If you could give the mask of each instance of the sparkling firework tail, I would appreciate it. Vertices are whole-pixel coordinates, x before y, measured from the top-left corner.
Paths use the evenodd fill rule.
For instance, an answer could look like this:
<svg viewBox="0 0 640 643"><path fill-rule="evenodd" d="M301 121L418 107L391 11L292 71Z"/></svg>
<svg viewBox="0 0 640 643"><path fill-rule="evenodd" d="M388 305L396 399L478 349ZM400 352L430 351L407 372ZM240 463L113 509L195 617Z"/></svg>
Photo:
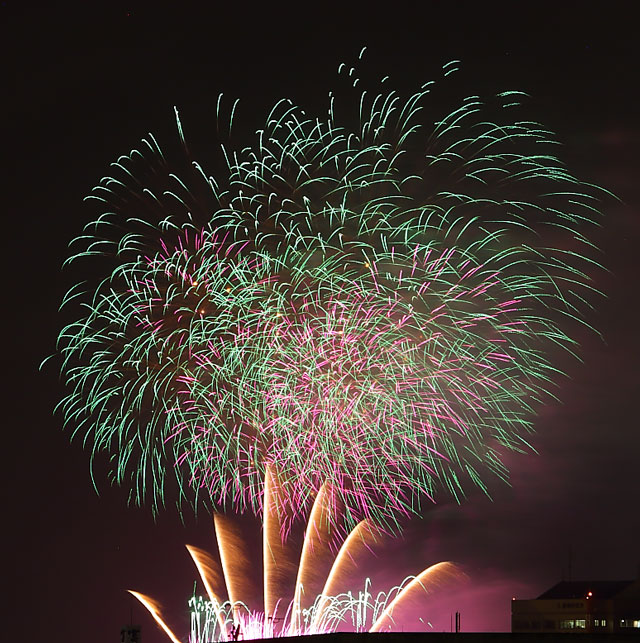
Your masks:
<svg viewBox="0 0 640 643"><path fill-rule="evenodd" d="M218 565L216 562L208 553L201 549L190 545L185 545L199 573L201 579L209 597L210 601L222 602L220 598L221 595L219 591L214 591L213 587L219 587L221 580Z"/></svg>
<svg viewBox="0 0 640 643"><path fill-rule="evenodd" d="M369 631L372 632L380 632L389 622L393 622L393 610L404 601L408 601L420 591L430 593L439 586L453 581L459 578L460 573L456 566L449 562L440 562L424 570L417 576L404 582L398 587L396 596L389 602L385 606L380 615L374 622Z"/></svg>
<svg viewBox="0 0 640 643"><path fill-rule="evenodd" d="M304 595L303 579L311 579L310 570L319 565L331 537L327 528L335 523L327 513L333 510L330 488L324 483L308 518L292 600L286 605L284 594L273 595L276 585L265 577L276 571L279 577L288 565L288 558L279 531L277 541L282 545L276 550L283 560L275 559L263 570L265 576L264 587L273 592L265 611L252 612L244 601L249 595L239 593L247 590L252 570L243 558L244 546L237 529L229 527L230 520L220 521L220 517L214 520L229 601L220 601L221 592L217 589L220 582L220 573L216 562L202 550L187 546L209 596L209 601L194 596L189 603L191 614L191 630L190 643L209 643L213 641L227 641L240 636L246 640L251 639L330 633L346 627L358 632L390 630L394 625L393 614L409 601L432 594L436 589L463 581L467 578L454 564L447 562L437 564L425 570L417 577L410 577L388 592L372 597L369 578L357 593L348 588L352 587L362 553L379 540L381 533L364 521L346 536L325 581L323 591L312 601L301 602ZM175 643L175 638L163 621L157 605L149 598L132 592L146 607ZM265 495L266 499L277 497L276 484ZM272 507L272 514L281 506L275 501ZM239 569L231 569L235 561L239 563ZM266 484L275 481L268 474ZM243 574L248 576L243 580L238 578Z"/></svg>
<svg viewBox="0 0 640 643"><path fill-rule="evenodd" d="M321 593L317 599L311 624L313 628L318 627L323 618L325 610L331 602L331 598L339 594L338 589L346 585L349 578L353 576L357 568L357 560L364 550L369 548L375 543L379 541L380 536L365 519L357 525L348 535L340 548L327 577Z"/></svg>
<svg viewBox="0 0 640 643"><path fill-rule="evenodd" d="M160 609L158 604L151 598L133 590L128 590L149 612L158 625L159 625L173 643L181 643L180 641L166 624L160 614Z"/></svg>
<svg viewBox="0 0 640 643"><path fill-rule="evenodd" d="M302 550L296 579L294 587L293 618L296 622L300 619L304 592L309 593L315 579L313 557L319 557L319 550L328 548L331 536L331 526L334 522L333 513L335 508L328 485L324 483L321 487L312 506L304 536Z"/></svg>
<svg viewBox="0 0 640 643"><path fill-rule="evenodd" d="M267 466L265 475L264 494L263 527L263 565L264 587L264 614L267 621L275 619L278 604L282 595L283 586L286 582L286 573L288 568L284 543L285 537L283 517L284 513L278 483L279 478L271 466Z"/></svg>
<svg viewBox="0 0 640 643"><path fill-rule="evenodd" d="M229 519L219 514L214 515L214 524L220 558L228 597L231 605L240 605L243 597L250 595L251 587L248 583L251 576L251 569L238 527Z"/></svg>
<svg viewBox="0 0 640 643"><path fill-rule="evenodd" d="M205 551L193 546L185 545L191 556L198 571L200 578L207 593L211 606L221 606L224 602L221 597L221 593L213 590L214 586L219 587L221 579L219 567L216 561ZM226 625L221 613L218 609L220 619L219 622L220 632L224 635L226 631Z"/></svg>

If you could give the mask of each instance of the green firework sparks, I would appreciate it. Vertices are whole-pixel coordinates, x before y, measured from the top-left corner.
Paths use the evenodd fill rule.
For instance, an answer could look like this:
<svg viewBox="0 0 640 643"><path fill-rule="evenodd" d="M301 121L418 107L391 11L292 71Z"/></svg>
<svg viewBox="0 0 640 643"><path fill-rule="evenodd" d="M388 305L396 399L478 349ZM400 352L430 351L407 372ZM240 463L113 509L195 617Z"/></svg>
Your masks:
<svg viewBox="0 0 640 643"><path fill-rule="evenodd" d="M178 121L180 152L166 155L151 134L134 151L112 164L112 173L87 197L99 206L98 214L74 243L70 261L103 278L71 288L64 305L77 308L79 317L60 332L59 346L68 393L60 404L66 421L95 451L109 453L115 481L129 485L134 500L162 504L168 483L175 480L183 498L261 512L265 466L278 471L291 516L300 515L325 479L335 488L351 524L364 517L390 527L443 487L459 499L470 482L486 490L483 478L488 471L505 479L504 450L525 450L536 409L544 402L557 374L553 361L558 348L573 352L575 327L583 322L593 290L589 276L597 267L592 239L598 217L598 189L575 178L556 157L554 136L538 123L518 119L524 94L508 90L486 101L472 95L447 114L438 116L428 102L436 83L427 83L407 99L392 91L362 91L356 98L358 117L355 127L336 118L339 95L330 94L327 116L313 117L286 99L275 104L250 148L219 147L226 168L213 179L189 152ZM342 66L340 72L357 85L353 70Z"/></svg>

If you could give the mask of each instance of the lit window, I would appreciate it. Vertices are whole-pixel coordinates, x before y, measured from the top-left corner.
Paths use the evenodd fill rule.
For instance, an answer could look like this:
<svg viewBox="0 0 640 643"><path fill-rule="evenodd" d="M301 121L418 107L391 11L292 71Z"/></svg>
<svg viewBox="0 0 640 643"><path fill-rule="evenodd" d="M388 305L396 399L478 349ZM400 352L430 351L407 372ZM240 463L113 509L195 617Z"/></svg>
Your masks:
<svg viewBox="0 0 640 643"><path fill-rule="evenodd" d="M586 620L584 619L576 619L575 622L575 627L578 628L582 629L586 628Z"/></svg>
<svg viewBox="0 0 640 643"><path fill-rule="evenodd" d="M575 621L572 619L568 619L560 621L560 628L563 629L573 629L575 626Z"/></svg>

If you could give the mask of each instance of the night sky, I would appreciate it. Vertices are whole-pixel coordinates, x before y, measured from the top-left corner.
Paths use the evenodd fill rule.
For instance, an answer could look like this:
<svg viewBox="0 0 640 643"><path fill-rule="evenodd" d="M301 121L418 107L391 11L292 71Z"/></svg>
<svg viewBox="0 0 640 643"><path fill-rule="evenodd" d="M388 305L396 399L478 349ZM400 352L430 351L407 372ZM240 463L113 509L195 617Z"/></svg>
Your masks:
<svg viewBox="0 0 640 643"><path fill-rule="evenodd" d="M539 454L510 455L511 486L491 482L492 501L474 491L460 507L443 497L437 506L425 506L423 518L407 522L402 539L388 544L369 563L376 580L390 584L439 560L456 560L470 577L468 585L422 609L421 615L438 629L448 629L451 611L461 610L463 630L509 630L509 599L534 597L563 578L632 579L640 572L639 394L640 296L637 249L640 245L640 126L638 119L640 60L631 3L448 3L416 10L393 1L383 11L347 9L315 2L287 13L266 3L258 12L247 3L231 3L234 8L195 9L184 3L166 3L162 9L115 2L86 4L90 9L60 3L42 10L31 2L0 2L0 36L3 66L3 225L5 254L5 391L3 445L5 631L5 640L115 642L130 615L143 626L144 643L166 640L125 589L136 589L159 599L178 636L188 632L186 603L197 577L183 543L214 550L210 516L180 518L171 507L154 519L149 508L127 506L127 491L110 485L98 462L96 495L89 472L89 454L78 440L71 444L53 410L63 393L54 364L39 373L38 364L55 350L55 338L65 318L56 311L73 275L61 269L70 242L92 215L81 201L117 157L127 152L149 131L162 141L173 140L173 105L178 106L188 137L214 132L215 102L219 92L241 99L236 128L250 134L260 125L275 100L288 96L311 112L324 113L338 63L354 61L363 45L368 45L367 64L391 76L395 86L413 88L436 76L444 62L461 59L469 94L517 89L531 93L530 109L564 143L559 155L579 177L612 190L621 200L607 202L599 242L607 272L598 274L597 286L606 294L589 320L601 333L580 336L582 363L562 358L559 365L568 373L555 392L559 399L540 408L532 441ZM250 542L257 543L259 523L244 519Z"/></svg>

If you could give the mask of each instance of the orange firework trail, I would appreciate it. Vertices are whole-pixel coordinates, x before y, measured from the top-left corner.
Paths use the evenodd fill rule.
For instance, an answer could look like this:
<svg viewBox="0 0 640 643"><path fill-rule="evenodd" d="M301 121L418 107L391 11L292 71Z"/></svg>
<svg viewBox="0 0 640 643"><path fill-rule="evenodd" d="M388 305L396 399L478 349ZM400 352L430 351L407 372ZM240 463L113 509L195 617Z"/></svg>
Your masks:
<svg viewBox="0 0 640 643"><path fill-rule="evenodd" d="M304 540L296 579L293 610L293 617L299 619L306 587L307 594L313 596L308 590L317 579L317 574L313 572L318 568L313 564L314 556L319 557L321 549L327 549L331 536L332 510L333 506L328 486L325 482L321 488L314 502L309 518ZM304 604L310 603L307 599Z"/></svg>
<svg viewBox="0 0 640 643"><path fill-rule="evenodd" d="M282 594L282 588L286 583L286 573L288 569L284 544L284 533L283 514L278 491L278 479L271 467L267 467L265 473L263 521L263 565L264 587L264 612L266 620L275 618L279 598Z"/></svg>
<svg viewBox="0 0 640 643"><path fill-rule="evenodd" d="M222 605L223 603L218 594L212 589L212 584L220 584L220 577L219 568L216 561L205 551L190 545L185 545L192 558L205 588L210 601L212 605ZM224 618L219 618L219 625L222 632L226 631Z"/></svg>
<svg viewBox="0 0 640 643"><path fill-rule="evenodd" d="M392 616L402 607L441 588L465 580L466 576L452 562L441 562L426 569L415 577L410 577L386 593L379 593L374 599L370 591L370 580L366 579L362 589L355 594L350 586L357 575L362 556L381 540L381 532L366 520L361 521L346 537L335 557L319 594L314 593L310 588L322 585L320 570L333 544L332 529L335 507L330 484L322 485L308 519L291 601L286 602L288 576L292 568L285 543L276 476L269 472L266 483L263 534L263 563L264 611L251 611L244 600L253 595L250 582L255 573L249 562L240 532L230 519L217 515L213 517L221 565L207 553L193 546L187 546L207 593L208 600L195 596L190 600L191 618L190 643L231 640L241 636L244 640L336 632L340 628L348 628L358 632L377 632L393 628L396 622ZM161 618L158 605L147 597L132 591L174 643L179 641Z"/></svg>
<svg viewBox="0 0 640 643"><path fill-rule="evenodd" d="M455 565L449 562L441 562L424 570L417 576L401 587L393 600L387 604L380 615L371 627L369 632L379 632L389 621L393 622L392 616L394 608L403 602L415 597L421 590L428 594L442 585L455 580L459 577L461 573Z"/></svg>
<svg viewBox="0 0 640 643"><path fill-rule="evenodd" d="M190 545L185 545L190 554L199 573L201 579L211 602L215 602L222 603L218 594L214 590L212 585L219 583L219 576L216 562L206 551Z"/></svg>
<svg viewBox="0 0 640 643"><path fill-rule="evenodd" d="M143 606L147 609L157 623L164 631L173 643L181 643L180 641L166 624L160 614L158 603L149 597L132 590L128 590L130 594L131 594L141 602Z"/></svg>
<svg viewBox="0 0 640 643"><path fill-rule="evenodd" d="M239 604L243 596L247 596L252 589L249 583L251 576L251 569L243 548L239 530L229 519L217 513L214 517L214 524L220 558L229 601L233 604Z"/></svg>
<svg viewBox="0 0 640 643"><path fill-rule="evenodd" d="M380 534L375 531L367 520L363 520L351 531L343 543L332 565L317 603L312 622L312 627L317 627L321 621L326 608L330 605L333 596L337 594L339 587L343 586L352 573L357 570L357 557L365 550L375 543Z"/></svg>

